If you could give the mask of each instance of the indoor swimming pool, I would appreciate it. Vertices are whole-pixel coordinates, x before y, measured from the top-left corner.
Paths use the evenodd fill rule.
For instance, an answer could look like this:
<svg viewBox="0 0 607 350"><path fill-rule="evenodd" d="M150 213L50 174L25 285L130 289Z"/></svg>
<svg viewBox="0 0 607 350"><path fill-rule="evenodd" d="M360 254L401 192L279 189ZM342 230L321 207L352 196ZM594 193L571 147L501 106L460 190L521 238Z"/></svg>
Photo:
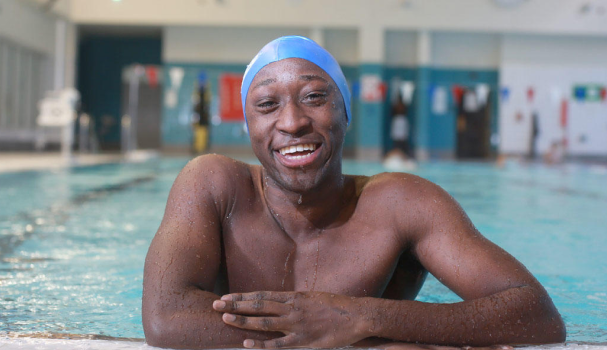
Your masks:
<svg viewBox="0 0 607 350"><path fill-rule="evenodd" d="M0 174L0 344L10 344L14 336L37 336L60 333L139 339L144 337L141 320L142 273L145 254L162 217L168 193L176 176L188 158L162 158L136 164L110 164L50 171L36 171ZM535 275L548 291L567 324L567 341L575 343L607 344L607 194L607 168L599 166L571 165L556 167L508 163L502 170L489 163L430 162L421 164L414 173L439 184L456 198L482 233L516 257ZM460 299L430 276L416 300L430 302L456 302ZM385 170L380 163L344 162L344 173L371 175ZM32 340L52 348L54 340ZM143 347L141 340L129 346Z"/></svg>

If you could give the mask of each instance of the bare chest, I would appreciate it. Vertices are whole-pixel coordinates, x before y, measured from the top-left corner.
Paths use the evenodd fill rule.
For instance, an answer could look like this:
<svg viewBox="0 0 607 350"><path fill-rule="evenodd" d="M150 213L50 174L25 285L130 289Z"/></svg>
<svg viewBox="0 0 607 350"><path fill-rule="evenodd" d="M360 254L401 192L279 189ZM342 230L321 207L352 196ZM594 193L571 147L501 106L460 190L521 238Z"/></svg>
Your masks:
<svg viewBox="0 0 607 350"><path fill-rule="evenodd" d="M223 243L225 258L225 270L230 292L246 292L263 290L282 291L320 291L355 296L381 296L393 273L402 249L392 239L388 229L360 222L354 220L338 228L312 234L304 239L294 241L269 218L264 216L249 216L234 219L224 230Z"/></svg>

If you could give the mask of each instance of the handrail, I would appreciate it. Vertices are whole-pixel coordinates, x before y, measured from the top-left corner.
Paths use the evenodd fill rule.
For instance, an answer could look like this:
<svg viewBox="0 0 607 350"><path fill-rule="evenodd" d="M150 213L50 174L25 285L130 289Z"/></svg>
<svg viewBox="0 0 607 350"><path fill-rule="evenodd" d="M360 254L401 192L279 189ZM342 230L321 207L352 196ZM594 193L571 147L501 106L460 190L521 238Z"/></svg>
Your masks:
<svg viewBox="0 0 607 350"><path fill-rule="evenodd" d="M95 125L90 116L86 113L82 113L78 121L79 125L78 139L79 151L81 153L97 153L98 149L98 142L95 131Z"/></svg>
<svg viewBox="0 0 607 350"><path fill-rule="evenodd" d="M124 114L121 119L121 151L126 154L132 152L134 144L132 138L132 132L131 128L132 126L132 122L131 118L128 114Z"/></svg>

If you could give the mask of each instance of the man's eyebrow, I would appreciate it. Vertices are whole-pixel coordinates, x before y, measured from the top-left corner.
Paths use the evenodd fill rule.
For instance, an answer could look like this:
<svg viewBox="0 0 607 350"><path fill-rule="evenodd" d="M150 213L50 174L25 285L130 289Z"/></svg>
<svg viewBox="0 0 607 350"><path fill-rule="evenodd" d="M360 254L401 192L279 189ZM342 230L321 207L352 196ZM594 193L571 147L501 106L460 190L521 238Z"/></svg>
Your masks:
<svg viewBox="0 0 607 350"><path fill-rule="evenodd" d="M266 86L272 83L276 82L276 79L274 79L270 78L262 81L255 85L253 88L254 89L261 86Z"/></svg>
<svg viewBox="0 0 607 350"><path fill-rule="evenodd" d="M300 75L299 78L301 80L309 81L316 80L320 80L328 84L329 83L324 77L317 75L312 74L310 75Z"/></svg>

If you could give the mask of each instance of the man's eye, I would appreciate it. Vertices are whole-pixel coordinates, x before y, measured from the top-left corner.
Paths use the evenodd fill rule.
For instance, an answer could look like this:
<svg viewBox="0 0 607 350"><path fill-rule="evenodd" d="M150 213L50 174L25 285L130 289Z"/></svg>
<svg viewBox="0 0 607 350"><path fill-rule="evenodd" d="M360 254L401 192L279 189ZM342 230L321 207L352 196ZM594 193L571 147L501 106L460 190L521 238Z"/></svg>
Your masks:
<svg viewBox="0 0 607 350"><path fill-rule="evenodd" d="M272 101L266 101L257 104L257 107L263 109L267 109L271 108L276 104Z"/></svg>
<svg viewBox="0 0 607 350"><path fill-rule="evenodd" d="M306 94L305 100L311 101L314 102L322 102L326 101L327 94L326 93L314 92L316 93L311 93L307 95Z"/></svg>

